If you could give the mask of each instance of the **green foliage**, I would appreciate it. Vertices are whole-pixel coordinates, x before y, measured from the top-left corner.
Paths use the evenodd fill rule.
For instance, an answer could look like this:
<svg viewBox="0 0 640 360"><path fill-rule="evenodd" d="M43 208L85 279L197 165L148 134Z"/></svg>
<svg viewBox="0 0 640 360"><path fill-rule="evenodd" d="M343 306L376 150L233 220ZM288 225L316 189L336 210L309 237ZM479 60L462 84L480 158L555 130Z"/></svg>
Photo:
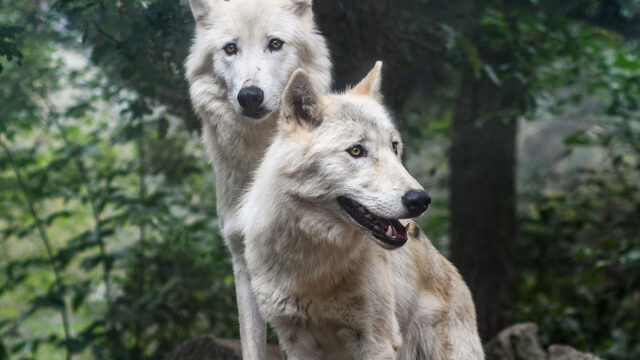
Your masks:
<svg viewBox="0 0 640 360"><path fill-rule="evenodd" d="M185 1L165 0L58 0L48 9L45 1L5 0L0 8L0 56L4 62L0 79L0 211L0 359L158 359L182 340L204 333L237 338L237 322L229 257L216 227L214 176L193 133L198 124L190 110L182 66L189 45L193 22ZM445 253L449 228L446 187L448 175L446 152L460 74L467 69L499 86L517 84L518 95L504 104L505 117L536 116L534 110L551 101L551 114L560 114L569 107L588 108L599 116L598 122L565 139L570 151L595 150L606 162L549 180L524 197L519 248L521 269L519 319L539 322L545 343L568 343L613 359L630 359L639 357L640 239L637 233L640 210L640 126L638 115L640 92L640 67L636 48L623 39L636 29L638 1L480 1L469 3L420 1L397 3L401 26L397 33L386 34L389 24L365 34L391 61L401 112L409 157L435 191L432 207L421 223ZM363 18L360 10L374 11L379 2L334 2L316 4L324 32L332 34L337 68L354 52L373 53L341 44L342 31L331 30L332 12L345 10L339 29L380 20L375 16ZM353 69L366 61L353 56L348 76L359 76Z"/></svg>
<svg viewBox="0 0 640 360"><path fill-rule="evenodd" d="M523 268L521 290L521 296L525 299L520 306L521 317L525 319L538 319L545 342L562 342L620 359L637 359L640 353L637 340L640 336L640 327L637 320L640 316L638 305L640 293L640 240L637 231L637 222L640 217L640 192L637 185L638 169L629 169L622 163L629 161L614 158L609 168L602 172L584 170L581 178L566 185L572 190L530 198L529 213L524 222L521 251ZM634 185L621 182L621 177L637 179ZM637 163L640 158L636 155L632 161Z"/></svg>
<svg viewBox="0 0 640 360"><path fill-rule="evenodd" d="M4 56L8 61L17 60L18 64L21 64L21 59L23 58L23 54L19 51L17 47L13 41L17 34L21 33L23 30L22 28L15 26L8 26L0 24L0 57ZM3 67L0 62L0 74L3 71Z"/></svg>
<svg viewBox="0 0 640 360"><path fill-rule="evenodd" d="M109 82L110 68L103 72L89 64L73 46L73 38L53 31L54 23L46 22L29 23L28 30L15 37L15 43L24 55L22 67L10 62L2 74L0 142L0 262L0 358L22 359L41 358L114 358L157 359L179 342L206 332L228 337L237 336L235 306L229 257L218 233L211 171L201 150L176 122L172 113L151 107L153 102L142 94L130 92L117 81ZM12 8L2 8L0 16L14 17L23 14L39 19L47 18L46 9L34 7L28 2L14 1Z"/></svg>
<svg viewBox="0 0 640 360"><path fill-rule="evenodd" d="M177 343L199 333L212 331L220 335L234 336L235 313L230 263L216 227L214 199L202 196L214 191L201 174L207 163L185 150L186 144L183 139L172 137L159 138L154 119L128 122L113 130L89 111L75 121L68 118L68 110L63 115L51 111L41 127L36 125L29 130L43 133L34 139L27 133L16 132L14 137L22 139L23 145L13 144L13 163L4 160L0 168L2 188L15 188L15 193L3 192L1 205L3 246L13 250L5 253L1 265L0 292L29 294L25 303L8 303L7 308L19 310L2 329L2 338L12 344L11 352L17 356L30 353L37 357L53 351L48 345L59 347L68 346L72 354L92 353L99 358L157 358ZM72 321L73 336L65 340L55 327L38 337L31 337L30 330L48 310L57 311L68 310L85 320ZM26 212L25 199L10 170L15 165L23 175L30 198L52 241L52 258L47 258L39 249L35 225ZM59 288L49 279L38 280L52 264L64 273L63 286ZM133 151L141 140L148 155L156 148L166 149L141 160L139 152ZM171 163L171 159L180 165L161 169L151 162ZM25 240L35 246L34 251L22 252ZM42 284L44 292L33 289L33 282ZM139 192L140 183L147 183L145 192ZM145 163L144 172L140 172L139 163Z"/></svg>
<svg viewBox="0 0 640 360"><path fill-rule="evenodd" d="M608 37L583 37L583 46L589 56L582 56L580 64L571 64L567 69L572 76L579 72L582 79L586 79L576 91L586 92L598 98L602 119L598 124L579 131L566 139L565 144L575 151L589 150L602 154L602 166L579 168L573 176L549 191L531 194L527 198L527 211L523 220L522 232L523 240L520 245L522 271L520 315L523 319L538 319L545 342L564 342L599 353L606 357L621 359L637 359L640 355L640 347L637 341L640 336L640 309L637 305L640 300L640 237L638 233L640 213L640 119L637 112L640 93L640 68L635 60L636 50ZM581 105L581 98L570 92L558 100L559 107L567 107L567 103Z"/></svg>
<svg viewBox="0 0 640 360"><path fill-rule="evenodd" d="M140 104L147 107L162 105L171 113L180 117L188 129L192 131L199 125L192 113L188 98L183 65L191 40L193 25L193 19L189 9L184 2L172 0L156 0L150 1L126 0L105 2L92 0L58 0L52 7L52 12L68 21L68 29L75 30L82 38L82 42L91 48L91 61L99 66L112 83L134 91L140 96Z"/></svg>

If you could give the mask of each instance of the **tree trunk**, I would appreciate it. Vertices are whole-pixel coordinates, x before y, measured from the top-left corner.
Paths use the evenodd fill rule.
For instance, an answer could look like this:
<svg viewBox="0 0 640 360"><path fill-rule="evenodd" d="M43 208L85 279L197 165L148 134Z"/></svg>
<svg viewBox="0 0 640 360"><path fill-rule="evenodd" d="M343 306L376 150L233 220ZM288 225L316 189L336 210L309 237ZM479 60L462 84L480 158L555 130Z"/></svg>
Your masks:
<svg viewBox="0 0 640 360"><path fill-rule="evenodd" d="M470 69L463 74L456 112L453 121L453 137L450 155L451 227L451 258L470 287L477 309L480 334L484 342L510 323L512 307L515 299L515 276L514 245L516 238L515 178L515 144L517 124L516 115L507 109L513 109L514 95L518 93L517 86L506 84L497 87L486 75L478 79Z"/></svg>
<svg viewBox="0 0 640 360"><path fill-rule="evenodd" d="M397 21L399 8L399 4L391 0L350 0L348 1L320 1L314 2L315 17L322 32L329 44L334 65L333 74L335 89L342 90L348 85L355 85L366 75L378 59L383 61L383 73L382 89L386 105L390 107L396 118L397 126L402 127L401 110L411 89L415 74L407 69L406 62L402 48L404 44L399 38L400 27Z"/></svg>

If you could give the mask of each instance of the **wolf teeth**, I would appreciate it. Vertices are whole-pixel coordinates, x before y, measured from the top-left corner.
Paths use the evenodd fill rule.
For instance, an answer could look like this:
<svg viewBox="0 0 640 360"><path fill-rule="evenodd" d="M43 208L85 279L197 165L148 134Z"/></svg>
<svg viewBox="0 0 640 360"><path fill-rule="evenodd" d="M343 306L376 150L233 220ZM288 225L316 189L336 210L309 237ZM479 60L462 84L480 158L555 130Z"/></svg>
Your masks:
<svg viewBox="0 0 640 360"><path fill-rule="evenodd" d="M392 236L393 234L391 225L389 225L387 229L386 234L388 236Z"/></svg>
<svg viewBox="0 0 640 360"><path fill-rule="evenodd" d="M365 213L366 211L366 209L362 206L360 206L359 209L360 212Z"/></svg>
<svg viewBox="0 0 640 360"><path fill-rule="evenodd" d="M373 216L370 214L365 214L365 218L369 220L373 220Z"/></svg>

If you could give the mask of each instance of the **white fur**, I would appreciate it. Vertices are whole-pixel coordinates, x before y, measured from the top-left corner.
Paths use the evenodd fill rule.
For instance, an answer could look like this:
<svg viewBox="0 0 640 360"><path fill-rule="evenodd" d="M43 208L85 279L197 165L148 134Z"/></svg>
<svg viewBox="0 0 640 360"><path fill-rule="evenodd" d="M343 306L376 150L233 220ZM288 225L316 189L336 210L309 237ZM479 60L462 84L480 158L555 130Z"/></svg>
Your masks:
<svg viewBox="0 0 640 360"><path fill-rule="evenodd" d="M315 27L309 0L189 0L196 22L196 32L190 54L186 63L186 75L190 85L190 93L195 112L203 122L203 142L216 173L217 207L221 230L232 255L237 294L243 355L245 359L265 359L266 326L261 318L250 285L245 261L242 237L237 228L233 212L241 193L271 140L275 129L275 120L282 92L291 73L298 67L304 68L313 79L318 91L325 92L330 88L331 66L325 41ZM260 120L242 116L237 97L239 89L251 85L260 87L264 92L264 104L269 113ZM268 41L274 37L284 40L283 50L272 52L267 49ZM229 57L222 48L231 41L237 44L238 54Z"/></svg>
<svg viewBox="0 0 640 360"><path fill-rule="evenodd" d="M243 199L238 216L246 244L245 254L252 285L262 315L278 333L281 347L289 359L438 359L475 360L484 358L477 330L474 306L468 289L453 266L437 252L412 221L404 221L411 239L398 250L388 251L377 245L368 231L352 220L338 203L337 198L343 195L366 206L375 215L386 218L404 218L406 214L401 198L407 191L422 189L401 164L400 153L394 153L392 143L396 141L402 150L400 137L383 106L379 102L379 64L366 79L347 94L319 96L314 92L309 78L301 71L294 73L284 94L278 131L255 175L255 180ZM353 157L345 150L359 143L368 151L365 157Z"/></svg>

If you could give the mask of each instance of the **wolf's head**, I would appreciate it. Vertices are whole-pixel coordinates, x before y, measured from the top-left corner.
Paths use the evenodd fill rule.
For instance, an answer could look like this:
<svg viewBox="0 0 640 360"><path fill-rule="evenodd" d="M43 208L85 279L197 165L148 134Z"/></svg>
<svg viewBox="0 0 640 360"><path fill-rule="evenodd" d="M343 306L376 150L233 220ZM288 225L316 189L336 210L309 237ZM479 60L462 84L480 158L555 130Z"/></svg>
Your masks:
<svg viewBox="0 0 640 360"><path fill-rule="evenodd" d="M232 107L234 112L253 119L263 119L278 108L282 92L292 72L298 68L305 68L314 78L314 84L323 90L328 90L330 83L330 66L325 41L315 28L311 6L311 0L188 0L196 22L196 36L190 57L187 63L188 76L190 80L198 74L211 72L224 93L217 96Z"/></svg>
<svg viewBox="0 0 640 360"><path fill-rule="evenodd" d="M431 199L421 186L407 171L401 163L401 158L403 147L400 135L394 126L389 114L381 103L380 84L381 63L379 61L364 80L345 94L320 97L314 90L311 80L304 70L297 70L292 76L284 92L278 135L273 145L280 157L281 171L293 196L324 212L336 214L340 220L367 230L379 244L386 248L397 248L407 241L406 228L397 220L419 216L426 210Z"/></svg>

